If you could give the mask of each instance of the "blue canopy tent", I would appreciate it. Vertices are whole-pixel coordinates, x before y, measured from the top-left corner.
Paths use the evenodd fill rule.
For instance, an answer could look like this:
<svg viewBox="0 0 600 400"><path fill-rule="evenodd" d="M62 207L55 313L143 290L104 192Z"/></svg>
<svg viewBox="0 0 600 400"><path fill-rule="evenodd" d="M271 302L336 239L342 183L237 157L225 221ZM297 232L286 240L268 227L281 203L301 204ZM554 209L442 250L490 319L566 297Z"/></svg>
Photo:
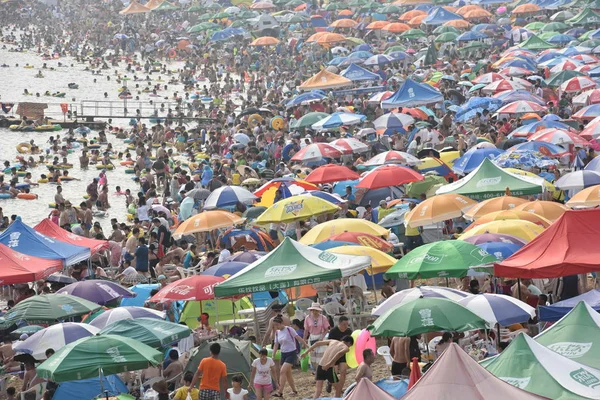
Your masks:
<svg viewBox="0 0 600 400"><path fill-rule="evenodd" d="M36 231L32 228L23 223L19 216L0 236L0 243L1 243L20 253L45 259L57 260L61 260L65 266L69 266L91 258L90 248L73 245L53 239Z"/></svg>
<svg viewBox="0 0 600 400"><path fill-rule="evenodd" d="M407 79L398 90L390 97L382 102L382 108L387 109L391 109L399 107L412 107L440 102L444 100L444 98L440 91L426 84L418 83L411 79Z"/></svg>
<svg viewBox="0 0 600 400"><path fill-rule="evenodd" d="M117 396L124 393L128 394L128 388L117 375L104 376L102 382L97 378L64 382L60 384L53 397L54 400L71 400L75 399L82 400L91 400L96 399L99 395L104 396L106 390L109 396Z"/></svg>
<svg viewBox="0 0 600 400"><path fill-rule="evenodd" d="M539 309L541 321L548 321L550 322L557 321L569 312L582 300L595 310L600 312L600 290L596 289L578 296L552 304L551 306L540 306Z"/></svg>
<svg viewBox="0 0 600 400"><path fill-rule="evenodd" d="M453 20L463 20L462 16L449 11L441 7L433 9L429 11L429 15L421 21L426 25L435 26L444 24L446 22Z"/></svg>
<svg viewBox="0 0 600 400"><path fill-rule="evenodd" d="M349 79L354 82L361 81L374 81L382 79L379 75L357 65L353 63L348 66L345 70L340 73L341 76Z"/></svg>

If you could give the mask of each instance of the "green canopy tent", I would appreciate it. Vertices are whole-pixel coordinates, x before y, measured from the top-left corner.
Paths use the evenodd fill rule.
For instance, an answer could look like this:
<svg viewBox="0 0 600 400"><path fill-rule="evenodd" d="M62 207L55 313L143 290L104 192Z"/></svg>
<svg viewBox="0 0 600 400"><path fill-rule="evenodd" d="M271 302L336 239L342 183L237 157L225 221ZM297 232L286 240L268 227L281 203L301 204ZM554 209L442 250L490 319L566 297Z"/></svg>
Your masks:
<svg viewBox="0 0 600 400"><path fill-rule="evenodd" d="M221 351L219 355L219 359L224 362L227 368L227 377L230 386L231 384L231 378L235 375L240 374L244 377L245 381L242 385L244 387L250 387L251 368L250 347L252 346L251 342L238 340L230 338L211 342L204 342L192 350L185 371L196 372L200 363L203 358L210 357L210 346L214 343L218 343L221 347Z"/></svg>
<svg viewBox="0 0 600 400"><path fill-rule="evenodd" d="M481 364L490 372L501 379L523 390L555 400L567 400L596 399L600 398L600 370L588 367L573 360L563 356L538 343L533 339L521 332L502 353L497 356L483 360Z"/></svg>
<svg viewBox="0 0 600 400"><path fill-rule="evenodd" d="M215 297L225 297L257 292L272 291L334 280L353 275L367 268L371 263L370 257L362 256L350 256L326 252L304 245L289 238L285 238L279 246L265 256L257 260L225 281L215 286Z"/></svg>
<svg viewBox="0 0 600 400"><path fill-rule="evenodd" d="M507 187L510 190L512 196L521 196L542 193L544 186L544 180L541 178L535 178L517 175L508 172L497 166L490 159L485 159L475 170L465 177L457 181L439 188L436 192L436 194L452 193L466 196L478 201L484 200L505 195Z"/></svg>
<svg viewBox="0 0 600 400"><path fill-rule="evenodd" d="M553 76L545 80L546 85L552 87L559 87L563 83L568 80L574 77L580 76L584 76L586 74L573 70L564 70Z"/></svg>
<svg viewBox="0 0 600 400"><path fill-rule="evenodd" d="M530 37L524 42L518 45L518 47L530 50L543 50L548 49L555 48L556 46L545 41L534 34Z"/></svg>
<svg viewBox="0 0 600 400"><path fill-rule="evenodd" d="M581 301L566 315L548 329L544 331L534 338L539 343L564 356L572 360L587 366L600 369L600 314L583 301Z"/></svg>
<svg viewBox="0 0 600 400"><path fill-rule="evenodd" d="M174 11L179 9L179 7L165 0L158 6L151 11L156 12L161 12Z"/></svg>
<svg viewBox="0 0 600 400"><path fill-rule="evenodd" d="M396 262L385 274L389 277L396 277L400 279L407 279L412 280L421 278L424 279L438 277L463 277L467 275L470 268L476 267L489 266L498 261L497 258L475 245L465 242L452 240L450 241L439 241L423 245L416 248Z"/></svg>
<svg viewBox="0 0 600 400"><path fill-rule="evenodd" d="M600 14L596 13L590 8L585 8L578 14L572 18L565 21L568 25L576 25L580 26L587 25L597 25L600 21Z"/></svg>

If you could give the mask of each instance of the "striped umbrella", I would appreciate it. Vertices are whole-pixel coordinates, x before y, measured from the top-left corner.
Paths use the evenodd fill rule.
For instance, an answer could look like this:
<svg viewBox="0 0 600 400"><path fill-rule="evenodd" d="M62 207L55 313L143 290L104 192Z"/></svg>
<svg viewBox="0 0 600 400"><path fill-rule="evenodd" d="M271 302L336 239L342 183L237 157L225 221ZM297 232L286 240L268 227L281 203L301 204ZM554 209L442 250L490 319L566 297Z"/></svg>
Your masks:
<svg viewBox="0 0 600 400"><path fill-rule="evenodd" d="M326 158L338 158L342 156L342 152L341 149L326 143L314 143L304 147L294 155L291 159L291 161L298 162L311 162L320 161Z"/></svg>
<svg viewBox="0 0 600 400"><path fill-rule="evenodd" d="M348 113L342 112L336 112L327 117L326 117L312 125L312 129L317 130L324 130L336 128L343 126L360 124L362 122L366 119L366 116L359 114Z"/></svg>
<svg viewBox="0 0 600 400"><path fill-rule="evenodd" d="M504 80L497 80L487 85L481 89L482 92L488 94L496 94L505 91L513 91L517 90L524 89L524 87L517 83L512 81Z"/></svg>
<svg viewBox="0 0 600 400"><path fill-rule="evenodd" d="M585 146L589 145L589 142L578 135L578 134L564 130L551 128L549 129L545 129L535 133L529 137L529 140L536 141L551 143L559 145L568 145L572 144L574 145Z"/></svg>
<svg viewBox="0 0 600 400"><path fill-rule="evenodd" d="M589 89L596 88L598 85L596 81L586 76L578 76L570 79L566 81L560 85L560 90L563 92L578 92L583 91Z"/></svg>
<svg viewBox="0 0 600 400"><path fill-rule="evenodd" d="M592 104L592 105L585 107L578 111L573 114L572 117L578 119L593 119L599 116L600 116L600 104Z"/></svg>
<svg viewBox="0 0 600 400"><path fill-rule="evenodd" d="M591 186L600 185L600 173L594 171L588 170L580 170L572 172L566 174L561 177L555 182L555 186L563 190L580 190Z"/></svg>
<svg viewBox="0 0 600 400"><path fill-rule="evenodd" d="M514 114L535 113L545 111L546 107L538 105L538 104L530 101L526 101L520 100L521 101L516 101L508 104L504 106L497 110L497 114Z"/></svg>
<svg viewBox="0 0 600 400"><path fill-rule="evenodd" d="M514 76L521 76L530 75L533 73L531 70L523 68L517 67L508 67L499 71L499 73L504 75L507 76L513 77Z"/></svg>
<svg viewBox="0 0 600 400"><path fill-rule="evenodd" d="M464 298L457 302L465 307L481 318L492 325L499 324L503 326L507 326L518 323L526 322L530 319L535 317L535 309L522 301L512 297L503 295L485 293Z"/></svg>
<svg viewBox="0 0 600 400"><path fill-rule="evenodd" d="M256 196L246 189L238 186L224 186L217 189L210 194L206 200L204 206L205 209L211 209L231 207L235 206L239 202L244 204L251 205L257 198Z"/></svg>
<svg viewBox="0 0 600 400"><path fill-rule="evenodd" d="M46 360L45 352L49 349L58 350L66 345L79 339L97 334L101 330L91 325L82 323L67 322L48 327L35 333L27 339L16 343L12 348L18 353L23 353L32 355L37 360Z"/></svg>
<svg viewBox="0 0 600 400"><path fill-rule="evenodd" d="M376 129L404 128L414 123L415 121L413 117L405 114L391 112L386 114L385 114L373 121L373 123Z"/></svg>
<svg viewBox="0 0 600 400"><path fill-rule="evenodd" d="M379 154L373 157L363 164L365 166L375 166L387 164L398 164L411 165L409 166L420 164L421 160L410 154L404 152L396 151L387 151Z"/></svg>
<svg viewBox="0 0 600 400"><path fill-rule="evenodd" d="M117 321L126 319L147 318L164 319L166 313L142 307L128 306L126 307L120 307L113 309L107 310L92 320L90 324L95 327L101 329Z"/></svg>
<svg viewBox="0 0 600 400"><path fill-rule="evenodd" d="M506 76L502 75L498 73L492 73L494 72L490 73L487 73L480 76L472 80L473 83L478 84L487 84L500 80L506 80Z"/></svg>
<svg viewBox="0 0 600 400"><path fill-rule="evenodd" d="M378 104L390 97L395 93L391 91L384 91L382 92L377 93L369 98L368 103L377 104Z"/></svg>
<svg viewBox="0 0 600 400"><path fill-rule="evenodd" d="M370 57L364 61L364 65L369 66L379 65L383 65L388 64L394 62L393 58L387 55L381 54L377 55L374 55Z"/></svg>
<svg viewBox="0 0 600 400"><path fill-rule="evenodd" d="M472 297L469 293L463 292L452 288L433 286L419 286L419 287L403 290L396 293L391 296L378 306L372 310L371 314L375 316L379 316L398 305L404 304L422 297L425 298L429 297L434 298L442 298L454 301L458 301L465 298Z"/></svg>
<svg viewBox="0 0 600 400"><path fill-rule="evenodd" d="M344 138L338 139L329 143L337 148L342 150L344 154L363 153L369 151L370 147L364 143L356 139L352 138Z"/></svg>

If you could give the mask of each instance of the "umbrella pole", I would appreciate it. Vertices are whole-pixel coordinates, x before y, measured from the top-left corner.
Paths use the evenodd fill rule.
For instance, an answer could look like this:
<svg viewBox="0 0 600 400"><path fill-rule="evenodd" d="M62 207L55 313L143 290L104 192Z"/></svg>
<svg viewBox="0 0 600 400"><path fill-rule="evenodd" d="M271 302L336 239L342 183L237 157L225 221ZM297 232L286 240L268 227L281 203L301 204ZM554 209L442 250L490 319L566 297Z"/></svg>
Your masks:
<svg viewBox="0 0 600 400"><path fill-rule="evenodd" d="M370 269L371 271L371 277L373 288L373 292L376 306L378 304L378 300L377 296L376 287L374 276L374 272L372 264L371 265Z"/></svg>
<svg viewBox="0 0 600 400"><path fill-rule="evenodd" d="M449 281L448 277L445 278L446 285L447 289L449 286Z"/></svg>
<svg viewBox="0 0 600 400"><path fill-rule="evenodd" d="M519 300L523 301L521 299L522 294L521 293L521 283L520 278L517 278L517 287Z"/></svg>

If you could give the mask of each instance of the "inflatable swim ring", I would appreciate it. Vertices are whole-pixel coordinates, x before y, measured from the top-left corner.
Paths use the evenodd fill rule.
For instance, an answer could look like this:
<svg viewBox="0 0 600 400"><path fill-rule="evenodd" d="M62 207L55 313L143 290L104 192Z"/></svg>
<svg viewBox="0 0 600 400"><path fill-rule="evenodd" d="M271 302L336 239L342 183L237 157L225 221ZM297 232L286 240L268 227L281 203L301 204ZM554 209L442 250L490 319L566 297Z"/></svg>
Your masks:
<svg viewBox="0 0 600 400"><path fill-rule="evenodd" d="M373 354L377 354L376 342L375 338L371 336L369 330L363 329L359 335L355 342L355 354L356 360L358 364L362 363L364 361L363 356L363 351L370 348L373 352Z"/></svg>
<svg viewBox="0 0 600 400"><path fill-rule="evenodd" d="M88 144L88 149L100 149L101 147L101 145L99 144L90 144L89 146Z"/></svg>
<svg viewBox="0 0 600 400"><path fill-rule="evenodd" d="M24 177L27 173L27 171L23 171L19 170L18 172L17 170L17 176L22 177Z"/></svg>
<svg viewBox="0 0 600 400"><path fill-rule="evenodd" d="M134 174L135 172L136 171L132 168L127 168L126 170L125 168L125 173L128 174Z"/></svg>
<svg viewBox="0 0 600 400"><path fill-rule="evenodd" d="M120 164L123 166L129 165L133 165L135 162L132 160L125 160L120 162Z"/></svg>
<svg viewBox="0 0 600 400"><path fill-rule="evenodd" d="M44 183L48 183L50 181L47 179L38 179L37 183L41 183L40 184Z"/></svg>
<svg viewBox="0 0 600 400"><path fill-rule="evenodd" d="M272 128L276 130L280 130L284 128L285 127L285 123L284 119L280 116L275 116L270 120L270 124Z"/></svg>
<svg viewBox="0 0 600 400"><path fill-rule="evenodd" d="M96 169L100 170L104 169L111 170L115 167L111 164L106 165L102 164L96 164Z"/></svg>
<svg viewBox="0 0 600 400"><path fill-rule="evenodd" d="M16 151L17 149L18 153L23 154L31 153L31 145L28 143L21 143L16 146Z"/></svg>
<svg viewBox="0 0 600 400"><path fill-rule="evenodd" d="M346 361L349 368L353 368L353 369L358 367L358 363L356 357L356 343L359 336L361 332L361 330L355 330L351 335L354 340L354 343L346 354Z"/></svg>
<svg viewBox="0 0 600 400"><path fill-rule="evenodd" d="M63 181L65 182L74 180L76 178L74 178L70 176L61 176L63 177L59 177L58 182L63 182Z"/></svg>
<svg viewBox="0 0 600 400"><path fill-rule="evenodd" d="M0 193L0 199L7 199L11 198L10 194L8 193Z"/></svg>
<svg viewBox="0 0 600 400"><path fill-rule="evenodd" d="M32 200L37 199L38 196L34 194L30 193L19 193L16 198L28 200Z"/></svg>

